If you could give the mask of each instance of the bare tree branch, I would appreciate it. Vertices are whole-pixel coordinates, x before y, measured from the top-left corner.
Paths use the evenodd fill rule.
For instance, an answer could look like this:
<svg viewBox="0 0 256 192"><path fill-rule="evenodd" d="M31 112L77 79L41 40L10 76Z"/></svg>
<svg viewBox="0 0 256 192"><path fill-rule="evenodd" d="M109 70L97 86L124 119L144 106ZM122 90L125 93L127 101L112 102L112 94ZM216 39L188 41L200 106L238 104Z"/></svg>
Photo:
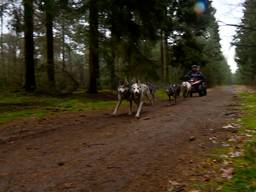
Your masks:
<svg viewBox="0 0 256 192"><path fill-rule="evenodd" d="M236 43L232 43L233 46L242 47L254 48L255 47L256 49L256 44L244 44Z"/></svg>
<svg viewBox="0 0 256 192"><path fill-rule="evenodd" d="M216 22L221 23L225 26L230 26L239 28L252 31L256 31L256 28L244 26L245 25L233 24L226 23L222 21L218 21Z"/></svg>

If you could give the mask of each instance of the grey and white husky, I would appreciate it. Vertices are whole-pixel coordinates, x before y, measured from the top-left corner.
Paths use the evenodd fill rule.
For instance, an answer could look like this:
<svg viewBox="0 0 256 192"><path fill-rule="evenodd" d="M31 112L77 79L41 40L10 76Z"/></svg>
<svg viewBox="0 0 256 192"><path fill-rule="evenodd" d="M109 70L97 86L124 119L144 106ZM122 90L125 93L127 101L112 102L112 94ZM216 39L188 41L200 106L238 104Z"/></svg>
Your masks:
<svg viewBox="0 0 256 192"><path fill-rule="evenodd" d="M128 81L122 81L124 82L119 82L119 85L117 89L117 103L113 113L113 115L116 115L121 104L123 100L128 100L130 105L129 108L129 113L127 114L131 115L132 113L132 103L134 102L137 106L136 118L137 117L139 119L142 108L143 105L147 98L149 100L152 105L153 103L153 97L152 92L149 87L148 85L138 82L136 82L131 85L130 85Z"/></svg>
<svg viewBox="0 0 256 192"><path fill-rule="evenodd" d="M137 83L133 83L131 86L131 93L132 101L133 101L137 104L137 108L136 117L139 119L142 108L143 105L147 98L149 100L152 105L153 103L153 97L149 88L148 85L139 82ZM132 102L130 106L130 112L132 109Z"/></svg>
<svg viewBox="0 0 256 192"><path fill-rule="evenodd" d="M113 113L113 115L116 115L121 104L123 100L128 100L130 102L129 115L133 114L132 113L131 109L132 103L131 91L130 88L131 88L129 83L126 79L125 81L121 81L120 80L119 85L117 89L117 103Z"/></svg>

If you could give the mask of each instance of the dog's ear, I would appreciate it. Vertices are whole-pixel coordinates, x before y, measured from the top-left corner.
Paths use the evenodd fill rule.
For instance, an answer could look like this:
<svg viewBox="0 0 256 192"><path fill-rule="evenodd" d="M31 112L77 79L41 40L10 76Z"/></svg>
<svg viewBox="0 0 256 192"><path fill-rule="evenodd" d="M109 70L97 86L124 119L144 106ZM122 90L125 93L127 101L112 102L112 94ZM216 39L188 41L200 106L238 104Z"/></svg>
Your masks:
<svg viewBox="0 0 256 192"><path fill-rule="evenodd" d="M129 83L127 79L124 80L124 85L127 86L129 85Z"/></svg>
<svg viewBox="0 0 256 192"><path fill-rule="evenodd" d="M138 82L136 83L141 84L141 81L139 80L136 81Z"/></svg>
<svg viewBox="0 0 256 192"><path fill-rule="evenodd" d="M136 83L136 80L133 78L131 81L132 84Z"/></svg>

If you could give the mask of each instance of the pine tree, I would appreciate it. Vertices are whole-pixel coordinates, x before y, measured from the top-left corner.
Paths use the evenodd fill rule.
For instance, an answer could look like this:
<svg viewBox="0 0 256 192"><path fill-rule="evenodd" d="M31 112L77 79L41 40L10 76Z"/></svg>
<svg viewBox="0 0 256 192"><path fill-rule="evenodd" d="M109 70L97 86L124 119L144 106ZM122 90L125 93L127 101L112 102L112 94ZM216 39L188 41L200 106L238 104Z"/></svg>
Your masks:
<svg viewBox="0 0 256 192"><path fill-rule="evenodd" d="M24 22L25 42L25 83L24 87L26 91L30 92L35 90L36 88L35 72L34 55L34 51L33 28L34 28L33 21L33 0L23 0L24 10Z"/></svg>
<svg viewBox="0 0 256 192"><path fill-rule="evenodd" d="M234 45L236 45L236 61L238 64L238 68L239 66L238 72L240 75L241 79L243 83L248 83L252 84L256 82L256 58L255 54L256 48L256 44L254 43L256 40L256 22L255 24L256 15L255 11L254 11L256 7L256 2L252 0L246 0L244 4L244 14L241 25L239 26L238 27L237 35L235 37L234 41Z"/></svg>

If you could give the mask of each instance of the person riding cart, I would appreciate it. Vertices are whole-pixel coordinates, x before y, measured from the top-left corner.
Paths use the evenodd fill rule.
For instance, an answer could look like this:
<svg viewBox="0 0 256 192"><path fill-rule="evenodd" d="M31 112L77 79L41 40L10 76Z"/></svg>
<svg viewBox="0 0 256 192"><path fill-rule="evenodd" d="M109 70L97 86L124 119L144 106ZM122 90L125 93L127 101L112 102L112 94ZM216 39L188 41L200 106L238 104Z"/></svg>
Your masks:
<svg viewBox="0 0 256 192"><path fill-rule="evenodd" d="M191 80L193 78L199 80L205 80L205 78L201 71L200 72L200 67L196 65L193 65L191 69L191 71L189 71L185 77L187 81L188 79L188 81Z"/></svg>
<svg viewBox="0 0 256 192"><path fill-rule="evenodd" d="M200 66L194 65L193 65L191 70L185 77L186 80L190 82L192 86L192 90L190 95L192 96L193 93L199 93L199 96L203 96L207 95L207 88L205 78L201 71L200 70Z"/></svg>

